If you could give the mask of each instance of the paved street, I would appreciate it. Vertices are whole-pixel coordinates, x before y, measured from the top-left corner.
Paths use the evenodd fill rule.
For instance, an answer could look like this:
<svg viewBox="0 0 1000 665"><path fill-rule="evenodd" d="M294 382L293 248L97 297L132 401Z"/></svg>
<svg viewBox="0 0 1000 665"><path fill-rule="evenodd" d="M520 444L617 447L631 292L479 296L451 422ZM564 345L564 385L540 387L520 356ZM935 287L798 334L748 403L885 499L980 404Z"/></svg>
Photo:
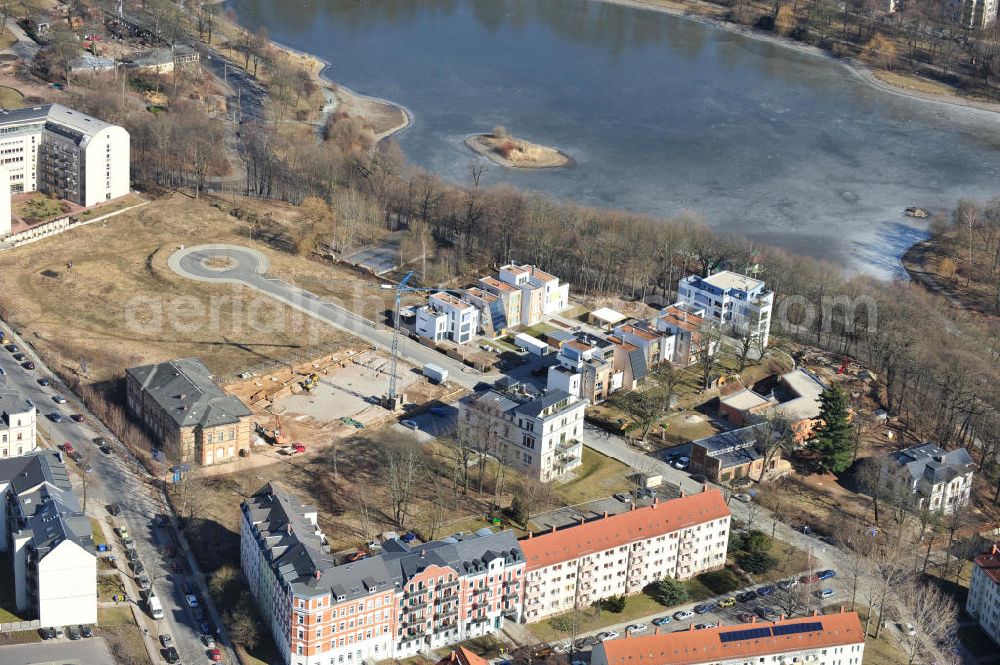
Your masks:
<svg viewBox="0 0 1000 665"><path fill-rule="evenodd" d="M159 650L152 642L158 633L170 633L184 662L198 662L206 659L206 649L198 632L195 618L185 604L180 583L190 579L198 586L199 574L175 575L165 568L161 552L169 536L163 529L151 529L150 522L154 515L166 513L161 495L152 488L152 479L111 434L44 365L41 359L4 323L1 327L19 348L37 365L35 370L26 370L13 360L8 350L0 350L0 366L6 371L0 378L0 385L18 391L33 402L39 410L38 429L40 436L56 445L69 440L94 468L87 476L87 493L86 512L102 521L110 518L105 506L116 502L123 512L113 523L127 526L141 560L163 605L165 618L158 624L148 617L143 603L141 610L151 635L148 647ZM76 463L67 458L66 462L82 502L82 476ZM113 443L114 453L106 456L91 441L100 435ZM118 542L114 546L120 569L129 570ZM209 614L215 626L220 626L219 617L209 602ZM85 415L84 423L76 423L68 418L72 413ZM197 571L193 557L188 552L187 571ZM138 592L133 583L128 593L134 602L139 600ZM52 383L49 387L41 387L37 380L45 377ZM68 401L59 405L52 399L58 393ZM63 417L62 422L54 422L50 417L57 412ZM201 597L207 598L202 586Z"/></svg>
<svg viewBox="0 0 1000 665"><path fill-rule="evenodd" d="M367 341L385 352L391 349L392 329L376 323L335 304L330 303L311 293L276 278L266 277L270 262L265 255L253 249L229 245L202 245L177 251L168 258L168 264L173 271L187 278L202 281L243 285L282 302L310 316ZM486 375L401 335L399 342L400 357L418 367L428 363L433 363L450 370L449 380L470 389L480 382L496 379L500 375ZM230 267L221 270L207 266L206 261L224 257L234 262Z"/></svg>

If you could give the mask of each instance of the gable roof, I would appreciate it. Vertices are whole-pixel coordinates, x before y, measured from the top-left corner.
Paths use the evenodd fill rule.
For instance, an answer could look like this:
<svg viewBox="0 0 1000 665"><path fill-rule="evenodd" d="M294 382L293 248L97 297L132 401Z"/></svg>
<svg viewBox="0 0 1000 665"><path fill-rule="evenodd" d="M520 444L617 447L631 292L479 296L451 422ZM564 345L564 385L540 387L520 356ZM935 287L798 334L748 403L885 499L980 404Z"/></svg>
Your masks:
<svg viewBox="0 0 1000 665"><path fill-rule="evenodd" d="M489 661L477 655L465 647L459 646L435 665L489 665Z"/></svg>
<svg viewBox="0 0 1000 665"><path fill-rule="evenodd" d="M618 514L536 535L531 534L519 541L526 560L528 570L534 570L619 546L632 542L661 535L706 522L730 516L730 511L719 490L708 490L703 492L657 503Z"/></svg>
<svg viewBox="0 0 1000 665"><path fill-rule="evenodd" d="M771 623L754 623L697 630L689 630L605 641L596 646L594 651L603 650L608 665L690 665L747 659L769 655L865 643L865 635L856 612L843 612L835 614L787 619Z"/></svg>
<svg viewBox="0 0 1000 665"><path fill-rule="evenodd" d="M207 367L198 358L184 358L128 369L125 373L132 377L162 410L181 428L199 425L206 427L238 423L242 417L249 417L252 413L240 399L227 393L215 383Z"/></svg>

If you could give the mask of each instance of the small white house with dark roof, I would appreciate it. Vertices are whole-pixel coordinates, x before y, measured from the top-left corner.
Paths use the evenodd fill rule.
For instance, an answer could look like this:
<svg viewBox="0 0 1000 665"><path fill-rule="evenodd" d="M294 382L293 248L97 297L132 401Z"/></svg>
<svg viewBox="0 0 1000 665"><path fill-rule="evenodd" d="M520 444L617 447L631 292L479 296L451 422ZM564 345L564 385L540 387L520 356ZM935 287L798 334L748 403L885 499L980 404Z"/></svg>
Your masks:
<svg viewBox="0 0 1000 665"><path fill-rule="evenodd" d="M194 463L208 465L228 462L248 453L252 426L250 409L238 398L227 393L215 383L207 367L198 358L186 358L129 369L126 373L127 409L147 428L172 462Z"/></svg>
<svg viewBox="0 0 1000 665"><path fill-rule="evenodd" d="M967 504L970 497L974 467L973 461L965 448L947 451L934 444L926 443L890 454L883 461L882 474L885 482L913 496L916 505L944 513L951 513Z"/></svg>

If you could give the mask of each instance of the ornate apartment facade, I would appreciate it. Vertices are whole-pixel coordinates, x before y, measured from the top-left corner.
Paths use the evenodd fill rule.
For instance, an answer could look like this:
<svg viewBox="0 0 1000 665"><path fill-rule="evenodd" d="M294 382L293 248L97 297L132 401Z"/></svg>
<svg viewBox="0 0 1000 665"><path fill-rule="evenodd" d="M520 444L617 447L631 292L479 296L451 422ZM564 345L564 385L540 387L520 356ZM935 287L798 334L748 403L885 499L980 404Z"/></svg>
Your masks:
<svg viewBox="0 0 1000 665"><path fill-rule="evenodd" d="M634 507L631 511L528 537L520 541L527 563L524 610L524 622L536 622L556 614L588 606L601 599L637 593L650 583L664 577L684 579L724 567L729 535L731 513L719 490L707 491L644 507Z"/></svg>

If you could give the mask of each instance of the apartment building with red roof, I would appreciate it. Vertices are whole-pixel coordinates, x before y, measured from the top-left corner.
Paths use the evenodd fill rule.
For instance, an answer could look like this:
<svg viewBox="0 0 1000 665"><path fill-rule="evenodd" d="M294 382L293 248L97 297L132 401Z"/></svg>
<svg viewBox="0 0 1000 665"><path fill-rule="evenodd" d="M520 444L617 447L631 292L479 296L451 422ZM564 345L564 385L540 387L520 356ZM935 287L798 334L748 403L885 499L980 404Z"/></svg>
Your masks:
<svg viewBox="0 0 1000 665"><path fill-rule="evenodd" d="M813 616L706 629L659 633L645 636L633 636L599 643L593 650L591 665L744 665L748 663L768 665L780 663L809 663L813 665L861 665L864 656L865 634L857 612L842 612L834 614Z"/></svg>
<svg viewBox="0 0 1000 665"><path fill-rule="evenodd" d="M966 607L966 611L976 619L983 631L987 633L993 641L1000 645L1000 545L994 544L990 552L977 556L974 560L974 565Z"/></svg>
<svg viewBox="0 0 1000 665"><path fill-rule="evenodd" d="M684 579L724 567L729 534L731 513L719 490L707 490L700 493L642 507L633 507L630 511L522 538L520 544L526 563L523 621L530 623L576 608L586 607L601 599L638 593L650 583L664 577Z"/></svg>

